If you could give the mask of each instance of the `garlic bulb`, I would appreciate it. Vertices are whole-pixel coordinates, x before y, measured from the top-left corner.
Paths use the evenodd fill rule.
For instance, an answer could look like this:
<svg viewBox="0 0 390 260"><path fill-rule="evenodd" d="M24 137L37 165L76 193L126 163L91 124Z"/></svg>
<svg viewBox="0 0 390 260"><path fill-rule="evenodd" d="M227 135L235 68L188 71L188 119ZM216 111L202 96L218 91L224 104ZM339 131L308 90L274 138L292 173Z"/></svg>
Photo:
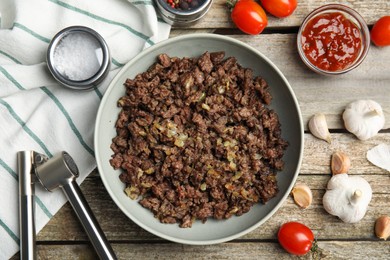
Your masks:
<svg viewBox="0 0 390 260"><path fill-rule="evenodd" d="M329 132L327 124L325 115L322 113L318 113L311 117L309 121L308 126L310 131L314 136L318 138L326 141L331 144L331 136Z"/></svg>
<svg viewBox="0 0 390 260"><path fill-rule="evenodd" d="M354 134L361 140L366 140L374 136L384 127L385 121L384 115L383 111L381 107L377 102L370 100L359 100L349 104L346 108L343 114L344 125L348 131Z"/></svg>
<svg viewBox="0 0 390 260"><path fill-rule="evenodd" d="M384 144L382 143L369 150L368 151L366 156L368 160L369 161L373 164L379 167L388 171L390 171L390 145Z"/></svg>
<svg viewBox="0 0 390 260"><path fill-rule="evenodd" d="M367 210L368 205L372 197L372 190L370 185L364 178L357 176L350 177L345 173L333 175L333 177L328 181L327 190L323 198L323 205L325 209L329 214L337 216L343 221L349 223L355 223L361 220L364 216Z"/></svg>

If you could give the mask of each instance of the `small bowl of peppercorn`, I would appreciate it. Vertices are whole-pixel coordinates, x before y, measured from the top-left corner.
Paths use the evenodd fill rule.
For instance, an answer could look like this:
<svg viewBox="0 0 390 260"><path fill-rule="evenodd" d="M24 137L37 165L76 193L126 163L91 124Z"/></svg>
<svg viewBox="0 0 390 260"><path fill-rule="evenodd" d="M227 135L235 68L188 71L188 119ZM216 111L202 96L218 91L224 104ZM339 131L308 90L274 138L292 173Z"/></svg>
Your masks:
<svg viewBox="0 0 390 260"><path fill-rule="evenodd" d="M312 70L323 75L339 75L351 71L362 63L368 52L370 44L370 33L365 21L359 13L347 6L339 4L329 4L320 7L314 10L304 19L298 32L297 41L297 46L299 54L303 62Z"/></svg>
<svg viewBox="0 0 390 260"><path fill-rule="evenodd" d="M158 10L163 20L169 24L178 27L183 26L187 26L193 24L203 17L207 12L211 6L212 0L155 0Z"/></svg>

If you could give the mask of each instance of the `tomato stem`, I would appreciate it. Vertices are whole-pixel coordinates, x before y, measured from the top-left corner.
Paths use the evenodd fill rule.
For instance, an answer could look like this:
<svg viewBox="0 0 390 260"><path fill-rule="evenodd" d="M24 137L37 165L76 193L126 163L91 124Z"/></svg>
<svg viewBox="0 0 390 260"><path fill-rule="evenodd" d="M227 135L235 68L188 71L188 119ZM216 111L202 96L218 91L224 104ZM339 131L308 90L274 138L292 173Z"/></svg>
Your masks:
<svg viewBox="0 0 390 260"><path fill-rule="evenodd" d="M315 259L319 259L319 249L317 241L317 239L315 238L312 244L312 246L310 250L312 254L312 258Z"/></svg>
<svg viewBox="0 0 390 260"><path fill-rule="evenodd" d="M228 0L226 1L226 5L230 10L231 12L232 10L238 1L239 0Z"/></svg>

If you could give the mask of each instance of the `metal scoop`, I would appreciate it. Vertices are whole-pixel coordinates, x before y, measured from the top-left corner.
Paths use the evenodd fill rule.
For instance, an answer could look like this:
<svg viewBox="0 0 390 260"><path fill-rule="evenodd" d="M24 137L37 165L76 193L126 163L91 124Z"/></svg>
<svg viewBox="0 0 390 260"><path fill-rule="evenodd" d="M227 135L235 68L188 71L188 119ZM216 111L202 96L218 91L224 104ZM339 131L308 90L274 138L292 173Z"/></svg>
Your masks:
<svg viewBox="0 0 390 260"><path fill-rule="evenodd" d="M35 212L34 193L35 188L34 183L39 181L48 192L61 187L70 203L75 211L85 230L100 259L117 259L113 250L109 244L105 236L84 197L78 185L75 181L79 174L76 164L68 153L63 152L49 159L45 155L32 151L19 151L17 155L19 179L19 207L20 229L20 253L21 259L36 259L36 233L34 219Z"/></svg>

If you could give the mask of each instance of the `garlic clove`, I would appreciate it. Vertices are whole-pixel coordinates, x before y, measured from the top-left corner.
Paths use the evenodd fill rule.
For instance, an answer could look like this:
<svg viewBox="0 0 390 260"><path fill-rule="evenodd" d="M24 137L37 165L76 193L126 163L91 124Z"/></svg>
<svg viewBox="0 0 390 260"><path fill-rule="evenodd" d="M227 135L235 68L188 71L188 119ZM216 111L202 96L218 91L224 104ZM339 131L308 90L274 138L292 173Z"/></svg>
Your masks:
<svg viewBox="0 0 390 260"><path fill-rule="evenodd" d="M331 163L331 170L333 175L337 174L346 173L349 171L351 164L350 158L345 153L341 152L336 152L332 154Z"/></svg>
<svg viewBox="0 0 390 260"><path fill-rule="evenodd" d="M375 233L378 238L386 240L390 235L390 217L388 216L382 216L378 218L375 223Z"/></svg>
<svg viewBox="0 0 390 260"><path fill-rule="evenodd" d="M330 135L325 115L322 113L318 113L314 115L313 115L309 121L308 126L310 131L314 136L318 138L326 141L331 144L331 135Z"/></svg>
<svg viewBox="0 0 390 260"><path fill-rule="evenodd" d="M368 160L369 161L376 166L386 170L390 172L390 145L384 144L382 143L369 150L368 151L366 156Z"/></svg>
<svg viewBox="0 0 390 260"><path fill-rule="evenodd" d="M312 202L312 193L310 188L305 184L298 184L292 189L292 193L291 191L294 200L297 205L304 209L310 206Z"/></svg>

